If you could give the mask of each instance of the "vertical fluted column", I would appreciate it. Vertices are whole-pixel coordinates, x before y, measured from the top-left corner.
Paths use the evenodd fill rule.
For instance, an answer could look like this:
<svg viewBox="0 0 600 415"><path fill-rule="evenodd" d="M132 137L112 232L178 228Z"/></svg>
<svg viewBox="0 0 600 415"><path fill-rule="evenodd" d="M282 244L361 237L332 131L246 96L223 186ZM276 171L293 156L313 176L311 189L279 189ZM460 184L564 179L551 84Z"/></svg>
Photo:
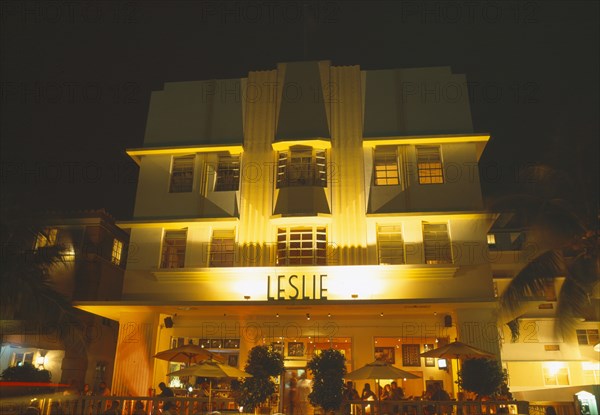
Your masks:
<svg viewBox="0 0 600 415"><path fill-rule="evenodd" d="M148 389L152 387L152 375L154 367L154 349L156 333L158 326L158 315L154 313L129 313L121 315L120 326L115 358L115 364L111 390L114 395L125 396L144 396L148 395Z"/></svg>
<svg viewBox="0 0 600 415"><path fill-rule="evenodd" d="M328 98L330 100L332 149L331 153L332 173L332 208L333 220L330 241L338 246L338 264L343 265L358 265L367 263L367 245L364 168L362 141L362 107L361 74L358 66L331 67L330 72L331 91Z"/></svg>
<svg viewBox="0 0 600 415"><path fill-rule="evenodd" d="M240 266L263 266L270 265L270 238L269 220L271 215L273 203L273 185L275 162L274 153L271 147L274 135L275 125L277 71L249 72L246 87L244 125L244 146L241 188L239 243L242 248L240 258Z"/></svg>

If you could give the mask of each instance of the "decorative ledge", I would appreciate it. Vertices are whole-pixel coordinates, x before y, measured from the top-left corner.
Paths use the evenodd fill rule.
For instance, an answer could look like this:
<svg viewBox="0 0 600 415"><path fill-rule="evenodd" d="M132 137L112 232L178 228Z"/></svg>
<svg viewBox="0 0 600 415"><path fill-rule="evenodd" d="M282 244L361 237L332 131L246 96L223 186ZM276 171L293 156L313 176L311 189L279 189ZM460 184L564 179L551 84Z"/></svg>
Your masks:
<svg viewBox="0 0 600 415"><path fill-rule="evenodd" d="M251 267L202 268L165 269L150 271L156 281L165 282L191 282L237 280L241 274L262 278L268 275L291 274L305 275L321 274L325 273L331 275L352 275L356 274L367 275L372 272L378 274L383 278L453 278L460 267L452 264L431 265L423 264L411 264L407 265L359 265L353 266L349 265L339 266L332 265L328 266Z"/></svg>

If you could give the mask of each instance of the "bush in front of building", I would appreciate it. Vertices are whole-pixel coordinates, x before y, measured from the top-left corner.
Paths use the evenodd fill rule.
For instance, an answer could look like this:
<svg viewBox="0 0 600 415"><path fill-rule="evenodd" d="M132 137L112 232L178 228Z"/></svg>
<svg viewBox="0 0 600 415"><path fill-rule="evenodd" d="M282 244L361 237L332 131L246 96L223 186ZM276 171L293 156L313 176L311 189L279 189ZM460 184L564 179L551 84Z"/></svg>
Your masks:
<svg viewBox="0 0 600 415"><path fill-rule="evenodd" d="M479 359L468 359L463 362L459 375L458 383L464 390L472 392L476 394L478 398L487 397L500 393L502 386L506 380L506 374L503 370L499 362L495 360L481 358Z"/></svg>
<svg viewBox="0 0 600 415"><path fill-rule="evenodd" d="M245 368L246 372L252 375L252 377L246 378L236 386L240 388L235 392L238 397L238 405L243 407L245 412L251 412L265 403L276 391L275 383L273 382L272 377L280 376L284 368L283 358L281 354L273 350L272 347L264 346L256 346L250 350Z"/></svg>
<svg viewBox="0 0 600 415"><path fill-rule="evenodd" d="M313 389L309 396L310 403L316 406L320 406L326 413L338 410L342 404L344 385L343 378L346 374L345 357L339 350L329 349L323 351L309 362L307 366L312 373L313 377Z"/></svg>
<svg viewBox="0 0 600 415"><path fill-rule="evenodd" d="M39 383L46 383L50 384L51 378L51 372L47 370L35 368L33 364L26 362L21 365L9 367L3 371L0 377L3 382L14 382L25 383L18 386L3 384L0 388L0 396L19 396L36 394L41 393L49 393L55 390L51 387L45 387L39 386ZM28 386L27 383L33 384L33 386Z"/></svg>

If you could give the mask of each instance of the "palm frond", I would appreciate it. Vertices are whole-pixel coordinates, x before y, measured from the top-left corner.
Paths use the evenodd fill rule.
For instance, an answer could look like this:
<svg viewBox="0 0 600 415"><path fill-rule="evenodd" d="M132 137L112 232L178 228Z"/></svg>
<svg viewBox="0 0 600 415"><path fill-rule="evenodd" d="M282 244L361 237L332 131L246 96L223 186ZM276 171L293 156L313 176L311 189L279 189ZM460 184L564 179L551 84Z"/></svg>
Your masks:
<svg viewBox="0 0 600 415"><path fill-rule="evenodd" d="M547 251L529 262L511 281L501 296L500 301L501 310L511 313L518 311L523 301L528 297L530 297L543 290L547 283L557 276L564 272L564 265L562 256L559 252L553 251Z"/></svg>
<svg viewBox="0 0 600 415"><path fill-rule="evenodd" d="M586 309L592 305L589 298L589 293L578 284L571 279L566 279L560 291L556 313L556 318L555 333L560 336L568 336L575 328L578 322L585 313Z"/></svg>
<svg viewBox="0 0 600 415"><path fill-rule="evenodd" d="M516 318L505 324L509 327L511 334L511 341L512 343L517 342L520 336L520 322L519 318Z"/></svg>

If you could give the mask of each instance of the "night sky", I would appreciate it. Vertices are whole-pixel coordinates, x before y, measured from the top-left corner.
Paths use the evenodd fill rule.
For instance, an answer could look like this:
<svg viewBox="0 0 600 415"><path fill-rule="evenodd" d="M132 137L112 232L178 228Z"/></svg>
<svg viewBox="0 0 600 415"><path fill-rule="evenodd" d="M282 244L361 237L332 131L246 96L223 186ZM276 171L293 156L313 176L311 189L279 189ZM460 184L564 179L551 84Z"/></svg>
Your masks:
<svg viewBox="0 0 600 415"><path fill-rule="evenodd" d="M125 155L125 148L142 147L150 94L165 82L245 77L249 71L274 69L278 62L309 60L331 60L333 65L359 65L363 70L429 66L451 66L455 73L465 73L470 84L472 114L476 132L489 132L493 136L482 158L484 195L490 196L510 191L514 183L514 168L547 159L581 176L589 190L597 194L598 168L598 49L598 1L529 2L494 1L446 2L376 2L287 2L132 2L6 1L1 3L1 78L2 202L51 210L106 209L120 220L132 217L138 167Z"/></svg>

